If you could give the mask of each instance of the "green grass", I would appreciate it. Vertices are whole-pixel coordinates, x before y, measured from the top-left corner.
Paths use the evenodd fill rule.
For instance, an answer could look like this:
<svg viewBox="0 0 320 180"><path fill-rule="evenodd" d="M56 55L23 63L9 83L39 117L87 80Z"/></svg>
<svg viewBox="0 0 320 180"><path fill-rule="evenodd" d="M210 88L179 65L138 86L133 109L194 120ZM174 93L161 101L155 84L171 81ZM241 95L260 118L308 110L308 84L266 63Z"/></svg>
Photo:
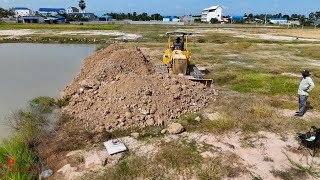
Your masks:
<svg viewBox="0 0 320 180"><path fill-rule="evenodd" d="M193 173L194 168L201 168L200 164L202 163L202 158L197 150L197 148L194 143L192 143L173 141L175 142L163 142L159 145L160 151L152 158L148 158L144 156L136 156L132 154L128 154L114 167L106 169L102 176L92 175L89 174L87 177L97 177L93 179L100 179L104 176L104 179L134 179L138 178L149 179L174 179L178 177L183 174L190 178ZM172 169L174 173L169 173Z"/></svg>
<svg viewBox="0 0 320 180"><path fill-rule="evenodd" d="M54 98L48 97L44 97L40 96L42 97L38 97L30 101L30 105L36 108L42 113L50 113L52 112L52 108L55 104L55 102L56 102Z"/></svg>
<svg viewBox="0 0 320 180"><path fill-rule="evenodd" d="M234 81L232 86L231 89L239 92L246 93L257 93L269 95L282 94L289 94L293 95L296 93L297 89L297 84L299 84L297 78L293 78L278 76L273 76L268 74L254 73L245 73L247 74L243 74Z"/></svg>
<svg viewBox="0 0 320 180"><path fill-rule="evenodd" d="M87 25L63 24L10 24L0 23L0 29L37 29L37 30L41 29L60 30L116 30L120 27L117 25L106 24L104 25Z"/></svg>
<svg viewBox="0 0 320 180"><path fill-rule="evenodd" d="M17 111L11 116L10 121L11 127L15 130L12 136L7 138L1 142L0 147L0 163L2 167L2 173L0 179L17 180L23 180L36 179L39 172L24 172L27 171L40 171L42 167L38 166L38 158L35 148L47 138L48 122L46 118L45 114L52 112L52 106L55 106L56 100L52 98L48 97L38 97L32 100L31 100L29 105L25 110L21 110ZM12 159L16 161L14 165L8 165L8 159ZM23 172L11 172L14 167L14 171L25 171Z"/></svg>
<svg viewBox="0 0 320 180"><path fill-rule="evenodd" d="M185 143L171 142L169 143L164 143L159 146L162 146L162 150L157 154L155 158L156 162L163 164L166 168L174 169L180 172L186 171L185 167L187 166L189 171L193 167L195 167L201 163L202 163L202 158L200 154L197 150L197 148L194 143Z"/></svg>
<svg viewBox="0 0 320 180"><path fill-rule="evenodd" d="M51 35L45 34L47 35L36 35L22 36L18 38L12 39L4 39L0 41L3 43L47 43L54 44L52 43L67 44L93 44L110 43L112 38L116 38L113 36L94 36L74 35Z"/></svg>
<svg viewBox="0 0 320 180"><path fill-rule="evenodd" d="M56 100L55 103L59 108L61 108L68 105L70 98L68 97L63 97L61 98Z"/></svg>
<svg viewBox="0 0 320 180"><path fill-rule="evenodd" d="M35 112L26 112L20 111L15 118L20 118L15 120L15 131L13 136L6 139L1 143L0 148L0 162L3 167L3 179L10 179L14 180L19 179L31 179L35 178L38 172L9 172L13 170L18 171L40 171L38 164L37 156L33 148L43 141L41 140L46 137L45 127L46 125L46 120L39 114ZM15 165L8 165L8 159L12 159L15 160Z"/></svg>
<svg viewBox="0 0 320 180"><path fill-rule="evenodd" d="M23 139L17 135L9 139L3 141L0 146L0 162L2 167L1 170L0 177L1 179L14 180L27 180L31 179L36 178L37 173L35 172L29 173L31 172L9 172L13 170L16 171L29 171L27 170L39 171L39 167L37 166L36 155L29 149L28 145L25 144ZM13 159L16 163L13 165L8 164L8 159Z"/></svg>
<svg viewBox="0 0 320 180"><path fill-rule="evenodd" d="M218 154L217 157L205 159L200 155L200 151L195 141L188 142L184 141L173 141L169 142L159 142L159 150L153 157L139 156L129 153L127 153L123 159L115 166L110 168L105 169L105 171L102 175L90 173L83 177L84 180L89 177L93 179L139 179L137 178L146 179L178 179L182 177L189 179L196 178L201 180L214 179L222 179L227 177L232 178L238 177L241 173L245 172L240 166L237 155L231 154Z"/></svg>
<svg viewBox="0 0 320 180"><path fill-rule="evenodd" d="M214 122L208 121L209 125L205 125L205 121L201 122L204 124L194 125L190 128L186 125L186 129L191 131L199 129L201 131L205 130L209 130L209 132L220 132L214 129L225 129L221 132L236 130L240 130L244 133L255 133L260 131L264 131L273 132L279 134L287 134L307 131L312 125L319 126L319 121L315 120L303 121L293 117L287 117L281 116L279 112L277 112L277 107L272 106L272 98L264 95L248 94L244 95L240 93L238 94L228 94L219 98L213 105L209 107L215 112L220 112L221 116L218 120L216 125Z"/></svg>
<svg viewBox="0 0 320 180"><path fill-rule="evenodd" d="M193 114L189 114L181 116L177 121L183 125L187 131L207 132L214 133L223 133L233 129L236 127L236 122L233 120L229 118L230 117L224 114L222 115L217 119L212 121L210 120L206 120L201 113L195 113ZM194 119L199 116L202 120L199 122L195 120Z"/></svg>

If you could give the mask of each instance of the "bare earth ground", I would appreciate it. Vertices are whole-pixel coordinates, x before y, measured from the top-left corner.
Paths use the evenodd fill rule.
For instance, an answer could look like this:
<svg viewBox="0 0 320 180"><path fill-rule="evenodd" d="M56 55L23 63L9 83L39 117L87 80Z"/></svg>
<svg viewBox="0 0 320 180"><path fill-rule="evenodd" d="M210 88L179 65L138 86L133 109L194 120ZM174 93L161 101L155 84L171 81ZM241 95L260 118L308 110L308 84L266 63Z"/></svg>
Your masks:
<svg viewBox="0 0 320 180"><path fill-rule="evenodd" d="M299 145L297 140L292 137L288 138L281 137L275 134L267 132L260 132L252 136L242 135L238 132L233 132L222 135L219 135L207 133L183 133L180 135L169 135L162 138L150 141L139 141L131 137L127 137L119 138L120 141L126 144L131 154L135 156L148 158L151 161L156 154L163 149L158 145L165 141L166 143L173 142L195 142L198 149L198 153L205 159L216 158L223 158L228 155L232 154L234 157L231 163L234 166L241 169L236 177L230 177L226 179L251 179L254 177L258 177L262 179L279 179L272 174L272 171L286 171L292 167L294 163L306 168L312 165L315 169L319 168L320 162L320 158L312 158L306 149L298 150ZM90 171L98 172L104 167L100 166L98 169L94 169L86 167L86 162L75 164L64 173L57 173L56 177L67 179L76 179L82 176L94 178L96 173L90 173ZM92 150L80 150L71 152L68 154L76 154L73 152L88 152L86 153L82 153L81 157L85 159L93 154L102 152L104 148L95 148ZM185 179L197 179L194 175L180 175L176 174L171 177L179 177ZM312 177L304 176L303 179L312 179ZM70 160L65 164L73 164ZM106 166L112 167L114 165L110 164ZM122 158L123 154L118 155ZM76 158L71 156L72 159Z"/></svg>
<svg viewBox="0 0 320 180"><path fill-rule="evenodd" d="M257 29L252 29L246 28L240 29L222 28L218 28L216 29L211 30L205 29L190 29L191 32L202 34L210 32L224 33L233 34L234 37L245 38L258 39L269 40L290 41L298 40L316 42L320 41L320 37L317 29L315 30L306 30L294 29L290 30L272 29L265 29L261 28Z"/></svg>
<svg viewBox="0 0 320 180"><path fill-rule="evenodd" d="M205 29L201 29L194 28L187 30L192 32L199 33L194 36L203 36L203 34L210 32L228 33L233 34L234 37L246 38L259 39L269 40L292 41L297 40L297 36L301 41L316 41L316 42L320 41L320 36L317 29L284 29L250 28L239 28L233 29L229 28ZM135 40L142 37L141 35L137 34L128 33L124 33L119 31L107 30L82 30L74 31L62 30L64 31L56 30L43 30L21 29L16 30L0 30L0 36L7 36L7 38L11 38L16 37L30 35L42 35L46 34L65 35L69 35L73 36L75 35L98 36L115 36L119 40Z"/></svg>
<svg viewBox="0 0 320 180"><path fill-rule="evenodd" d="M320 39L319 29L242 29L241 31L252 33L257 33L262 34L264 33L272 35L288 36L305 38L314 39Z"/></svg>

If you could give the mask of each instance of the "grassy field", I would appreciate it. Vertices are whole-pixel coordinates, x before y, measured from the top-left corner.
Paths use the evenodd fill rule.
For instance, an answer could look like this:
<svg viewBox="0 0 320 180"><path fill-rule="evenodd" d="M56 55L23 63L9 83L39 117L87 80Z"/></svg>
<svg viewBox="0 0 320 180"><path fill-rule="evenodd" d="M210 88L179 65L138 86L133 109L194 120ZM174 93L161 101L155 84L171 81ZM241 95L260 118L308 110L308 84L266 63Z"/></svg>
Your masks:
<svg viewBox="0 0 320 180"><path fill-rule="evenodd" d="M208 67L210 73L206 76L213 79L213 87L220 92L218 98L205 110L219 113L219 117L213 121L194 122L195 117L203 117L203 112L192 114L187 114L176 120L185 127L187 132L202 133L209 133L217 135L241 131L243 138L243 145L248 148L255 148L249 137L255 136L262 131L271 132L277 134L285 139L295 136L295 133L308 131L312 125L320 127L319 114L320 105L319 100L319 87L316 83L320 81L319 67L320 55L318 50L320 46L318 42L298 41L289 41L254 39L234 37L233 34L222 31L218 32L214 30L205 32L196 27L183 29L199 32L200 36L191 37L189 46L192 53L192 60L196 65ZM177 151L172 152L168 151L161 155L161 161L156 159L148 160L139 158L133 155L128 155L115 168L107 170L104 175L105 177L120 178L117 174L123 174L127 178L145 177L151 179L155 177L170 178L178 178L174 175L159 173L156 168L167 167L164 172L171 172L170 168L179 167L180 155L187 155L194 161L190 162L183 162L185 171L173 170L175 172L179 172L189 178L204 179L219 179L236 177L244 170L227 162L228 156L225 151L220 158L207 159L212 163L207 162L195 151L193 146L187 143L181 146L176 143L174 148L169 144L162 144L164 151L168 146ZM316 85L309 99L308 116L304 119L293 117L294 113L297 109L297 90L301 77L300 71L304 69L309 69L312 73L312 77ZM148 47L151 55L158 56L152 58L154 63L161 63L161 56L166 48L166 37L159 36L169 29L155 28L143 32L145 39L127 44L133 46ZM281 179L318 178L319 173L313 165L305 166L290 160L290 169L280 170L275 169L270 172L273 176ZM282 35L291 35L295 32L300 33L301 30L271 29L265 33L278 33ZM304 31L303 37L318 38L313 36L314 30L308 29ZM140 167L148 167L144 172L136 170ZM265 157L263 161L274 161L269 157ZM252 179L262 179L258 176L252 175ZM230 155L234 160L240 157ZM251 29L258 31L262 33L259 29ZM153 138L162 138L157 136Z"/></svg>
<svg viewBox="0 0 320 180"><path fill-rule="evenodd" d="M192 62L198 65L207 67L209 72L205 77L213 79L213 88L218 91L219 95L205 110L220 114L215 121L204 120L199 123L194 122L195 117L204 117L204 112L198 112L194 114L186 114L175 120L184 126L187 132L202 133L208 133L218 135L241 131L244 137L243 144L249 148L255 147L248 137L257 135L261 131L271 132L279 135L285 139L293 136L298 132L305 132L313 125L320 127L319 116L320 109L319 92L320 88L317 84L320 80L320 43L316 41L286 41L270 39L247 38L235 37L233 32L216 29L225 26L136 26L124 25L118 26L110 25L93 27L76 25L51 26L47 25L0 25L0 29L25 29L46 29L50 27L58 31L65 30L118 30L125 33L137 33L144 37L133 41L121 41L120 43L130 46L147 48L153 63L161 63L161 58L166 46L166 39L164 35L166 31L181 30L194 32L195 36L191 37L189 47L192 53ZM244 170L237 165L239 156L223 152L217 157L205 159L199 153L209 147L197 147L194 142L163 141L157 145L162 148L150 159L129 153L115 166L106 170L101 174L96 175L96 179L132 179L136 178L163 179L177 179L181 173L185 177L200 179L218 179L238 177ZM309 116L304 119L293 117L294 113L297 108L297 90L301 77L300 72L304 69L309 69L316 86L309 99L308 112ZM53 152L76 150L84 146L84 141L89 141L98 134L83 131L79 132L73 127L76 125L67 120L60 125L68 138L62 138L61 143L54 147ZM20 156L27 159L29 164L35 163L36 157L31 148L24 148L26 142L32 142L30 138L21 140L15 136L11 141L5 141L0 150L0 162L5 161L9 157ZM287 179L304 178L309 175L316 178L319 174L311 167L305 167L291 161L292 167L283 171L275 169L271 172L276 178ZM152 142L165 136L161 133L162 127L147 129L134 129L123 131L115 131L101 136L105 138L116 138L127 136L134 131L141 133L139 141ZM241 33L258 33L287 35L298 36L302 30L288 30L283 27L263 28L251 26L234 25L235 31ZM32 104L38 104L42 113L49 113L52 105L61 106L67 103L67 99L62 99L57 102L50 98L40 97L33 100ZM70 36L32 35L32 38L47 39L56 39L57 43L63 43L65 38L70 38ZM302 37L317 38L315 30L305 29ZM28 131L22 137L34 137L34 126L25 126ZM42 119L35 119L27 113L22 118L26 122L31 118L33 122L43 123ZM265 157L264 161L273 162L272 157ZM91 37L110 40L114 37ZM80 40L89 37L81 36L75 36ZM253 179L261 179L257 176L251 175ZM74 144L68 144L71 138ZM5 148L9 146L17 148L13 149ZM9 178L13 174L8 174ZM89 173L88 177L92 177Z"/></svg>
<svg viewBox="0 0 320 180"><path fill-rule="evenodd" d="M214 31L205 33L200 36L191 37L189 47L192 53L192 61L199 66L204 66L208 68L210 72L206 77L213 79L213 87L224 93L217 100L212 107L211 111L222 112L223 115L219 121L215 122L208 122L197 127L189 126L190 130L196 130L212 132L220 132L233 130L239 128L246 132L256 132L263 130L284 134L308 130L311 125L320 125L320 123L315 117L306 121L298 121L293 115L298 106L297 101L297 90L301 77L300 71L304 69L309 69L312 73L312 78L316 84L320 81L319 66L320 55L318 52L319 46L318 42L295 41L288 41L236 38L229 33L223 32L218 32ZM149 42L142 41L131 45L136 46L148 47L152 51L159 56L154 63L160 63L162 54L166 47L165 43L160 43L155 41ZM320 109L319 96L319 88L317 85L309 99L310 105L309 104L310 113L316 113ZM284 115L281 110L292 110L292 116ZM306 30L305 34L310 33L314 31ZM165 37L162 37L161 41L165 42ZM195 27L192 31L199 31ZM162 33L158 29L157 33Z"/></svg>
<svg viewBox="0 0 320 180"><path fill-rule="evenodd" d="M10 24L0 23L0 29L34 29L38 30L42 29L46 29L65 30L115 30L119 28L119 26L117 25L108 24L104 25L86 25L62 24L55 24L57 25L51 24Z"/></svg>

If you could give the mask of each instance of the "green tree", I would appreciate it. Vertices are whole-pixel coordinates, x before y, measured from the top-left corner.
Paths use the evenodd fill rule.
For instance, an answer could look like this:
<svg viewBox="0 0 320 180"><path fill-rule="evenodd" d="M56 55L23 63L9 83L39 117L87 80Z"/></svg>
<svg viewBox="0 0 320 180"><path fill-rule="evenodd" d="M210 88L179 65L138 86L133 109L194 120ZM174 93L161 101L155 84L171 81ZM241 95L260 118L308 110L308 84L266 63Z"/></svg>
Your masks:
<svg viewBox="0 0 320 180"><path fill-rule="evenodd" d="M290 16L288 15L283 15L282 18L287 18L285 19L290 20Z"/></svg>
<svg viewBox="0 0 320 180"><path fill-rule="evenodd" d="M251 12L248 16L248 20L251 21L255 20L254 19L253 14Z"/></svg>
<svg viewBox="0 0 320 180"><path fill-rule="evenodd" d="M79 0L79 7L82 11L86 8L86 4L84 0Z"/></svg>
<svg viewBox="0 0 320 180"><path fill-rule="evenodd" d="M315 18L315 15L312 11L309 15L309 19L312 20Z"/></svg>

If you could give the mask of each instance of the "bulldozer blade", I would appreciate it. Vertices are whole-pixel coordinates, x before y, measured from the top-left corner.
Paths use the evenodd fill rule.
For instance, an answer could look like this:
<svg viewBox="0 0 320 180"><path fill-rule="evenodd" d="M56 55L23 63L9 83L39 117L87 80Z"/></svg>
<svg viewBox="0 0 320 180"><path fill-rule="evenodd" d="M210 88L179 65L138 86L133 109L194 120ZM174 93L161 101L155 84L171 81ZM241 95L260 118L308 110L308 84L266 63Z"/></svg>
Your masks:
<svg viewBox="0 0 320 180"><path fill-rule="evenodd" d="M192 81L201 83L205 85L207 87L211 87L213 80L212 79L208 79L194 78L187 78Z"/></svg>

